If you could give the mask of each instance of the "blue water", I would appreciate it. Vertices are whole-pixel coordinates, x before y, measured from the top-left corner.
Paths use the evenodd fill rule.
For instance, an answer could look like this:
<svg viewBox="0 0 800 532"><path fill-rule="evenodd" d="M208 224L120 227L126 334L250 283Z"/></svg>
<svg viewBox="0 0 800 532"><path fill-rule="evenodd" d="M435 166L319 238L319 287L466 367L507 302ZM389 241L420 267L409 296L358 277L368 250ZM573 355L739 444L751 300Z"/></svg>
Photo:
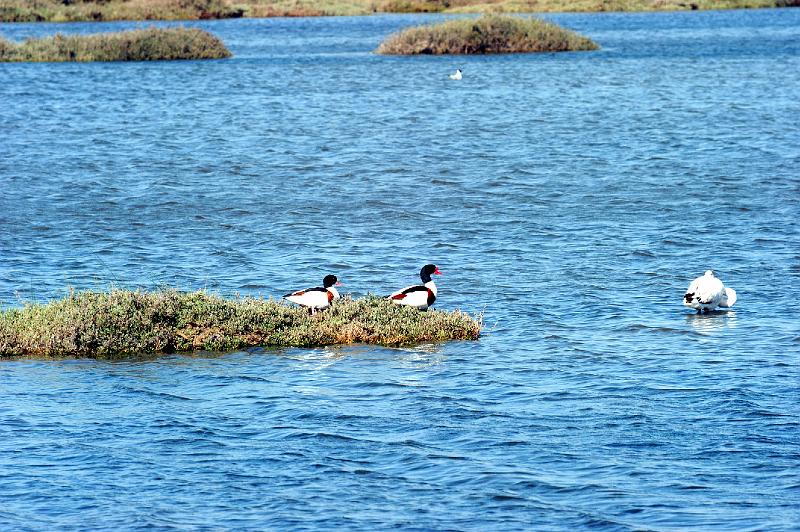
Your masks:
<svg viewBox="0 0 800 532"><path fill-rule="evenodd" d="M320 349L265 349L117 362L12 360L0 363L0 529L223 529L614 530L791 530L800 527L800 225L800 10L561 15L548 17L595 39L603 48L595 53L474 57L382 57L371 54L384 35L435 16L217 21L197 24L221 36L235 55L226 61L118 64L0 64L0 300L5 307L65 296L69 288L174 287L274 297L336 273L354 296L386 292L414 282L422 264L435 262L441 270L437 308L483 312L487 327L481 340L395 349L361 346ZM689 281L711 267L740 297L733 310L700 316L680 305ZM0 24L5 37L123 29L135 24ZM465 72L461 83L446 78L458 67Z"/></svg>

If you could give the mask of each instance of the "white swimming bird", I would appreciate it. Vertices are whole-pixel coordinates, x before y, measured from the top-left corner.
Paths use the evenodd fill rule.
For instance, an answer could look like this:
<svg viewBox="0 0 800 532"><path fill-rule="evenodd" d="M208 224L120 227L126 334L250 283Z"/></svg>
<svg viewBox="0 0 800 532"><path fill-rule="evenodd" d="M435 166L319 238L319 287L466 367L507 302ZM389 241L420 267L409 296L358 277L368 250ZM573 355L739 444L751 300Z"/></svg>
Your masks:
<svg viewBox="0 0 800 532"><path fill-rule="evenodd" d="M458 68L455 72L455 73L449 75L449 78L452 80L461 80L462 78L462 71L459 69Z"/></svg>
<svg viewBox="0 0 800 532"><path fill-rule="evenodd" d="M704 275L693 280L690 284L684 296L683 304L688 307L695 309L700 313L704 311L709 312L717 307L723 307L728 308L733 306L737 298L736 293L732 288L728 288L724 286L721 280L714 276L713 271L707 270Z"/></svg>

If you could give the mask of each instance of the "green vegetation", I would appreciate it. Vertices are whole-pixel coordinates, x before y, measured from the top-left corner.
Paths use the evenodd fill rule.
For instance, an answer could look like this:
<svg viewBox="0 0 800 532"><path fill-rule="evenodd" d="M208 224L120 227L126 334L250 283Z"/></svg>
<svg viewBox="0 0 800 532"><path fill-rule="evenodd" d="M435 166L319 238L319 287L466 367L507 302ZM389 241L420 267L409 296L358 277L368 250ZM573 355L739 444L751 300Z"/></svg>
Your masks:
<svg viewBox="0 0 800 532"><path fill-rule="evenodd" d="M245 17L302 16L365 15L380 12L409 13L415 12L472 13L509 13L556 12L637 11L784 7L800 5L800 0L0 0L0 21L21 22L48 21L60 22L65 21L151 20L206 19Z"/></svg>
<svg viewBox="0 0 800 532"><path fill-rule="evenodd" d="M0 310L0 358L16 356L112 358L202 350L225 351L257 346L292 346L303 347L359 343L397 345L478 338L482 321L460 311L435 311L421 312L412 308L395 305L385 299L372 296L357 300L343 298L326 311L310 316L306 310L275 301L251 298L225 299L203 292L188 293L171 290L151 292L113 290L109 292L79 292L46 304L32 304L19 308Z"/></svg>
<svg viewBox="0 0 800 532"><path fill-rule="evenodd" d="M517 13L550 12L624 12L737 9L767 8L800 6L800 0L493 0L477 0L464 5L450 7L447 11L451 13Z"/></svg>
<svg viewBox="0 0 800 532"><path fill-rule="evenodd" d="M232 55L218 38L200 29L175 28L165 29L150 29L88 35L64 35L60 34L42 39L30 39L18 44L0 38L0 62L6 62L123 61L173 60L192 59L214 59L230 57Z"/></svg>
<svg viewBox="0 0 800 532"><path fill-rule="evenodd" d="M11 22L28 22L47 21L51 22L129 20L191 20L241 17L243 13L242 9L234 6L230 0L0 0L0 20Z"/></svg>
<svg viewBox="0 0 800 532"><path fill-rule="evenodd" d="M476 19L459 19L431 25L410 28L391 36L381 44L377 50L379 54L400 55L429 54L479 54L595 50L599 47L591 40L557 25L534 18L527 19L494 15L486 15Z"/></svg>
<svg viewBox="0 0 800 532"><path fill-rule="evenodd" d="M372 14L376 11L368 0L243 0L238 4L243 8L244 16L252 18L277 17L330 16L352 16Z"/></svg>

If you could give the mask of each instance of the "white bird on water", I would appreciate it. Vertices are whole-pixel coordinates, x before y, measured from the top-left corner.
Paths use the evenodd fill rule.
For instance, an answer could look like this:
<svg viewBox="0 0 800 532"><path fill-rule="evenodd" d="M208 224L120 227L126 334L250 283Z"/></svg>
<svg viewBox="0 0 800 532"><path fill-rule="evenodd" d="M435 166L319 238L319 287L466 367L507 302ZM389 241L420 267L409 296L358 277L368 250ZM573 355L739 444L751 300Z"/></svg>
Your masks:
<svg viewBox="0 0 800 532"><path fill-rule="evenodd" d="M449 78L452 80L461 80L462 78L462 71L459 69L458 68L455 72L455 73L449 75Z"/></svg>
<svg viewBox="0 0 800 532"><path fill-rule="evenodd" d="M733 306L737 298L736 293L732 288L728 288L724 286L721 280L714 276L713 271L707 270L704 275L693 280L690 284L684 296L683 304L688 307L696 309L700 313L704 311L709 312L713 310L718 306L728 308Z"/></svg>

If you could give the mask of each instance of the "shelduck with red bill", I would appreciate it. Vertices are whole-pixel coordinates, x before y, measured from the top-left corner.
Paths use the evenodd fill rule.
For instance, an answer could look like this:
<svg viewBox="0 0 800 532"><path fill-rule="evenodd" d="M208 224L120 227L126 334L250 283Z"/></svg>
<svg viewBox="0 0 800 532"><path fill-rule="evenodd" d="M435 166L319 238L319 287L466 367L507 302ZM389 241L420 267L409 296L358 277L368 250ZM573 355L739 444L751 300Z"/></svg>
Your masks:
<svg viewBox="0 0 800 532"><path fill-rule="evenodd" d="M335 275L326 275L323 280L323 286L293 292L282 296L287 300L309 309L309 313L313 315L319 310L323 310L329 307L335 299L340 297L338 292L335 287L342 285Z"/></svg>
<svg viewBox="0 0 800 532"><path fill-rule="evenodd" d="M423 267L420 272L420 277L423 283L422 285L414 285L398 290L387 297L394 303L400 305L412 306L420 310L426 310L435 302L437 295L437 288L430 275L441 275L441 273L436 265L428 264Z"/></svg>

